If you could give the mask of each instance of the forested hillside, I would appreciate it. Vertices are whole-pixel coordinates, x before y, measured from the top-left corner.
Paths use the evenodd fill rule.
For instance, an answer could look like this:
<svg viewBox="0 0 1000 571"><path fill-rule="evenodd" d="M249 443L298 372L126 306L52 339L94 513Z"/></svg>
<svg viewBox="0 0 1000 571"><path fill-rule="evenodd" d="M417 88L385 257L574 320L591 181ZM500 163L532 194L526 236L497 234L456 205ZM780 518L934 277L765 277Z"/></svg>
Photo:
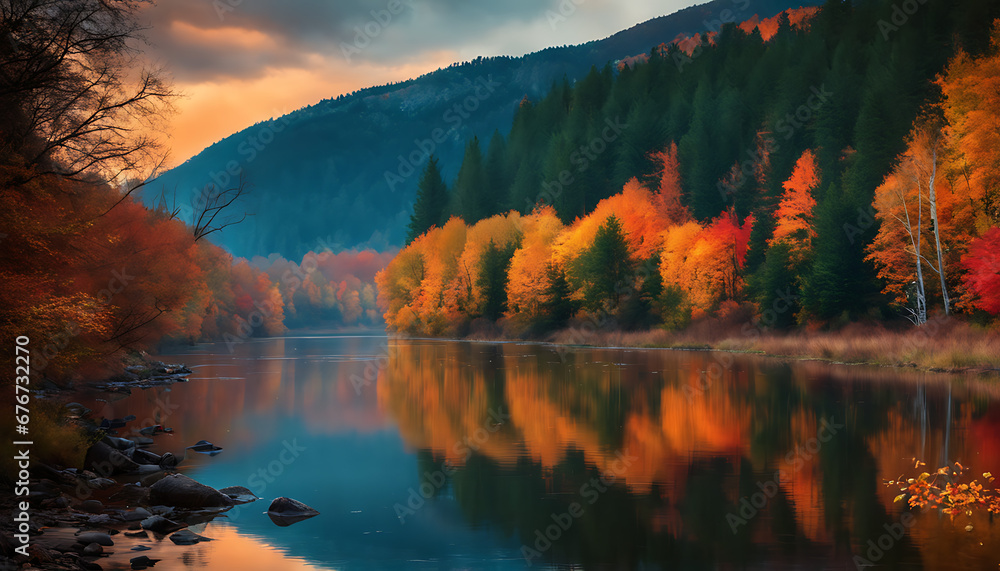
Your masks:
<svg viewBox="0 0 1000 571"><path fill-rule="evenodd" d="M391 328L412 333L463 332L473 318L501 319L512 332L557 328L574 316L627 327L676 326L753 302L758 323L766 327L905 317L922 324L932 312L996 311L998 211L997 64L1000 49L999 4L968 0L897 5L888 0L845 2L831 0L808 19L783 17L775 31L727 24L719 33L664 45L615 69L596 68L574 85L563 81L542 99L522 101L508 135L469 141L455 183L446 185L433 161L424 171L410 228L410 243L378 278L381 303Z"/></svg>
<svg viewBox="0 0 1000 571"><path fill-rule="evenodd" d="M145 204L157 205L162 192L170 205L182 208L188 222L205 186L212 185L218 190L236 186L242 174L246 179L247 191L238 206L251 214L243 223L211 238L235 255L247 257L277 253L295 260L324 243L336 248L372 247L378 249L402 246L420 171L430 152L441 158L445 179L454 180L467 140L478 135L485 144L495 130L508 131L519 102L525 97L536 99L548 93L555 81L577 82L590 68L648 52L652 46L671 41L679 35L717 30L726 20L769 17L790 6L813 5L821 0L715 0L646 22L605 39L574 46L554 47L520 57L486 57L452 65L417 78L334 97L295 111L274 109L275 116L223 139L158 178L144 193Z"/></svg>

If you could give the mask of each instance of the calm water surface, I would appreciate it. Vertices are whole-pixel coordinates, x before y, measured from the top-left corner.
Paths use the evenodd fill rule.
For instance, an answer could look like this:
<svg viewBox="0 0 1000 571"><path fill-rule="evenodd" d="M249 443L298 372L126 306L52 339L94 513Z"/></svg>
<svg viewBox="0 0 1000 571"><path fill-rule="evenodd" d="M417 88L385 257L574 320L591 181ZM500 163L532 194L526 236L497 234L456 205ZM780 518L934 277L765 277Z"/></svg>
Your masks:
<svg viewBox="0 0 1000 571"><path fill-rule="evenodd" d="M193 530L217 540L183 548L162 541L143 554L162 559L156 570L191 569L508 569L541 568L626 569L856 569L856 562L892 569L997 569L1000 562L1000 526L981 514L951 522L934 512L916 513L913 526L901 527L902 506L882 481L915 473L913 457L935 466L958 461L975 471L1000 473L1000 385L984 380L805 362L792 363L717 353L621 349L565 349L529 344L492 344L428 340L391 340L377 336L293 336L242 343L202 345L161 359L191 366L191 382L144 390L94 409L105 417L135 416L172 427L175 433L156 436L153 451L183 454L184 447L204 438L225 448L214 458L196 454L181 466L185 473L213 487L244 485L263 498ZM276 527L263 512L275 496L291 496L319 510L322 515L289 527ZM124 545L101 565L126 568L133 553Z"/></svg>

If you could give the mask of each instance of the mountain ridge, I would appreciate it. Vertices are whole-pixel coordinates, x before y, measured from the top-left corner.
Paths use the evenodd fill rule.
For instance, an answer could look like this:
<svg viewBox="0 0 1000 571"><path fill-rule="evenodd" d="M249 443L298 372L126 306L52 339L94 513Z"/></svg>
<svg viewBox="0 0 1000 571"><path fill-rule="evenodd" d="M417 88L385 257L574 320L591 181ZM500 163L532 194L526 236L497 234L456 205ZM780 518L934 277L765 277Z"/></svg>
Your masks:
<svg viewBox="0 0 1000 571"><path fill-rule="evenodd" d="M310 250L368 247L380 249L402 245L419 174L429 153L439 156L446 181L454 181L466 142L476 135L485 141L494 131L509 132L515 109L524 98L539 99L562 77L572 83L591 70L650 50L681 35L716 31L725 23L770 17L792 7L817 5L820 0L759 0L715 0L641 23L602 39L571 46L551 47L519 57L502 56L477 58L399 82L375 86L320 101L277 118L261 121L221 139L156 179L142 197L146 203L154 206L162 194L181 209L181 216L191 217L200 189L209 184L230 188L244 175L251 186L242 206L252 217L216 235L217 242L238 257L276 253L295 258ZM294 227L278 220L296 220Z"/></svg>

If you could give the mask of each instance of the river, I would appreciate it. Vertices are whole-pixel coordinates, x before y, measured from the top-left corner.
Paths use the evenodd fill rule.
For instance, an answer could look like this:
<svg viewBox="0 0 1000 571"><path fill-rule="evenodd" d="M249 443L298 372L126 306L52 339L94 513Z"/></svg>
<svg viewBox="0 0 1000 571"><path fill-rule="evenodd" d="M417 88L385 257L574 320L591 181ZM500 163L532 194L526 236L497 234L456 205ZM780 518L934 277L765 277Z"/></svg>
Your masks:
<svg viewBox="0 0 1000 571"><path fill-rule="evenodd" d="M174 433L157 435L151 450L183 455L185 447L203 439L224 447L215 457L190 453L180 470L212 487L244 485L263 498L192 530L216 540L185 547L149 540L158 570L434 569L850 569L872 562L875 568L996 569L1000 559L1000 526L979 512L953 520L932 510L907 513L886 480L917 475L916 458L931 468L959 461L972 472L1000 471L1000 384L981 378L694 351L564 348L535 344L391 339L376 335L300 335L197 346L157 358L187 364L194 372L187 383L140 390L113 402L90 401L99 417L138 416L137 424L161 423ZM320 510L321 516L278 528L264 513L271 498L289 496ZM101 565L126 568L132 553L125 542Z"/></svg>

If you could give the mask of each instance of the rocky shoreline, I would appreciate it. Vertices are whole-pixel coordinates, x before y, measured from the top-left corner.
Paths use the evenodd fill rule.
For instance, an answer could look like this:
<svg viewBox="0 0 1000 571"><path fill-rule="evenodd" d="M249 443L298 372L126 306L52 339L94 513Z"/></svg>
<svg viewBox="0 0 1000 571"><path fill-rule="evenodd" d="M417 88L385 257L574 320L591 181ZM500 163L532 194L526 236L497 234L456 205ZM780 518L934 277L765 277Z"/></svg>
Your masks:
<svg viewBox="0 0 1000 571"><path fill-rule="evenodd" d="M28 482L29 521L26 539L13 517L0 522L0 570L27 569L101 570L101 561L116 551L116 544L131 544L130 568L145 569L156 565L156 546L166 538L174 545L190 545L212 540L187 528L222 517L235 506L260 500L246 487L234 486L216 490L176 471L183 460L169 452L159 455L146 449L158 434L171 432L171 428L155 425L131 429L126 438L116 435L136 418L100 419L90 418L90 411L78 403L64 404L65 413L91 435L83 467L57 467L34 462ZM118 393L187 381L190 368L154 362L147 366L131 366L118 376L90 386L106 392ZM311 508L290 498L275 498L267 511L275 525L288 525L319 514ZM24 498L5 493L0 500L0 510L14 515ZM223 448L201 440L185 450L212 456ZM52 397L51 390L44 390L45 396Z"/></svg>

